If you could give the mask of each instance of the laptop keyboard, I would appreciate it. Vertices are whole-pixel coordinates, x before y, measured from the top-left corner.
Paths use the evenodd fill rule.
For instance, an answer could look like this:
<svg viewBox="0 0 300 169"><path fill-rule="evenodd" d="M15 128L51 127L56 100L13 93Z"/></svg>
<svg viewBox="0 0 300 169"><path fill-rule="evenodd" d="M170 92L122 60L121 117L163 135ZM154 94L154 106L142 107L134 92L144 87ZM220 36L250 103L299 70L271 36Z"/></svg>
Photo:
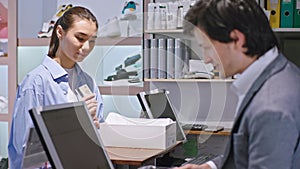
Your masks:
<svg viewBox="0 0 300 169"><path fill-rule="evenodd" d="M209 126L202 124L183 124L182 127L184 130L203 130Z"/></svg>
<svg viewBox="0 0 300 169"><path fill-rule="evenodd" d="M204 163L208 161L213 159L219 155L211 154L202 154L200 155L199 155L191 160L186 162L183 164L182 165L182 166L188 164L197 164L199 165Z"/></svg>

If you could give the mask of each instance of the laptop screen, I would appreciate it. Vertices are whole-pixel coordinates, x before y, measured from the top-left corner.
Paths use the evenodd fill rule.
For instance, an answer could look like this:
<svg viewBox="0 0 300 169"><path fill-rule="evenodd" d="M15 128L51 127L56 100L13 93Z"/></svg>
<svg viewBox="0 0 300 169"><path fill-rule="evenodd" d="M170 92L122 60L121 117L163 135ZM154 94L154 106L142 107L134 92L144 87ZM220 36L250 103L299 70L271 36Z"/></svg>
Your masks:
<svg viewBox="0 0 300 169"><path fill-rule="evenodd" d="M153 90L155 91L145 92L141 92L137 95L143 109L143 110L148 118L169 118L176 122L177 133L176 138L177 136L177 141L186 141L186 136L179 122L179 120L171 104L170 103L169 99L165 90Z"/></svg>
<svg viewBox="0 0 300 169"><path fill-rule="evenodd" d="M41 141L48 156L48 158L51 164L54 168L75 169L73 168L109 169L113 168L112 164L106 152L105 152L103 144L86 107L81 101L77 103L70 103L58 105L35 108L30 111L31 116L38 133L41 138Z"/></svg>

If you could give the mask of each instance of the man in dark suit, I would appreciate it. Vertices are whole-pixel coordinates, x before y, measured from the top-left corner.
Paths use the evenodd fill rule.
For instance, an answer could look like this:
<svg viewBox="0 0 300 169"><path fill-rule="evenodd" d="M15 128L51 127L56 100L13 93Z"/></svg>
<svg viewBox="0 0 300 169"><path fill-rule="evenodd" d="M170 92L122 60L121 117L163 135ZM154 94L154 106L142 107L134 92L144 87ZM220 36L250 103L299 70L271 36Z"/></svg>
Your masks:
<svg viewBox="0 0 300 169"><path fill-rule="evenodd" d="M203 50L205 62L213 64L220 73L221 77L230 77L237 74L241 74L233 83L232 87L238 98L237 111L234 124L231 133L230 141L224 154L202 165L186 165L181 168L199 168L208 169L212 168L237 169L254 169L258 168L271 169L295 169L300 167L300 69L285 58L281 52L275 35L263 10L254 0L199 0L188 12L185 17L186 21L184 28L184 32L193 34Z"/></svg>

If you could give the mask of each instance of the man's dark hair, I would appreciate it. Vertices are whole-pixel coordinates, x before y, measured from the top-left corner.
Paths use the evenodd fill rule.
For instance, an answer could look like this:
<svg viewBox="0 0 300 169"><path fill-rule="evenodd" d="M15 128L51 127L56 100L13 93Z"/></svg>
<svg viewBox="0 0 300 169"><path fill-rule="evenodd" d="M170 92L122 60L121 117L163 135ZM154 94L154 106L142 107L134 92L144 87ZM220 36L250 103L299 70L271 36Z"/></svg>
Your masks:
<svg viewBox="0 0 300 169"><path fill-rule="evenodd" d="M184 28L184 33L191 34L196 25L202 31L208 35L211 39L226 43L234 41L230 36L230 32L235 29L241 31L245 36L246 43L245 41L244 47L248 49L244 54L251 56L255 56L255 55L259 57L269 50L275 46L279 47L278 42L274 33L269 23L268 19L263 10L257 3L255 0L199 0L187 13L185 17Z"/></svg>

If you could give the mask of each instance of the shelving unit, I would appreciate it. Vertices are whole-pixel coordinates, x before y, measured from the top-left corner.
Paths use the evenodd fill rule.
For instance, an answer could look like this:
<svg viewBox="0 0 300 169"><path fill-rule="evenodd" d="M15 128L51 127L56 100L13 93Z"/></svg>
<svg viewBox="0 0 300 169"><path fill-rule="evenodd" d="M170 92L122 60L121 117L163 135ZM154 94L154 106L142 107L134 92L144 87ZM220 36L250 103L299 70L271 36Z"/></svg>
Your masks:
<svg viewBox="0 0 300 169"><path fill-rule="evenodd" d="M102 37L98 37L96 40L96 46L137 46L141 45L142 38L140 37L120 37L112 38ZM134 95L143 90L145 89L143 87L135 86L111 86L101 85L100 87L99 85L100 92L104 95ZM34 46L35 47L39 47L48 46L50 42L50 38L21 38L23 39L18 39L18 47L30 47Z"/></svg>
<svg viewBox="0 0 300 169"><path fill-rule="evenodd" d="M145 82L149 83L150 89L163 88L170 91L170 99L174 104L179 112L183 110L185 114L187 112L185 110L189 111L192 106L198 105L202 106L197 113L199 114L203 113L203 109L208 110L215 109L216 107L224 105L230 102L229 106L223 109L224 115L232 116L232 120L234 117L233 112L235 112L235 105L237 101L234 94L229 90L230 86L230 83L234 82L235 79L172 79L154 79L144 78ZM289 40L294 41L298 41L297 44L300 44L300 28L274 28L273 30L278 38L281 48L283 52L289 54L285 51L291 49L287 49L287 45L292 44ZM148 30L147 27L144 31L144 38L150 39L155 38L164 38L170 35L175 38L179 38L183 37L183 30L181 29L167 30L169 29L159 30ZM196 101L189 98L194 95L197 99L199 97L200 99ZM298 48L295 50L299 52L293 52L294 55L296 55L300 52ZM162 0L154 0L153 2L167 2ZM203 101L208 103L205 105L201 104ZM145 9L147 12L147 6L145 3ZM144 25L148 25L145 22ZM185 101L188 99L190 101ZM194 43L193 41L190 43Z"/></svg>
<svg viewBox="0 0 300 169"><path fill-rule="evenodd" d="M7 57L0 57L0 65L8 65L9 63L9 58Z"/></svg>
<svg viewBox="0 0 300 169"><path fill-rule="evenodd" d="M8 71L8 113L6 114L0 114L0 125L1 129L0 146L4 145L7 146L10 130L13 109L17 86L18 69L17 66L23 63L18 63L18 56L22 55L18 52L18 48L29 47L41 47L48 46L51 38L32 38L27 36L23 37L19 30L28 30L19 25L31 27L28 31L35 32L39 32L39 26L43 24L37 22L40 22L51 15L53 16L52 9L57 7L54 5L55 1L38 1L34 4L30 3L29 4L21 0L7 0L9 12L8 17L9 22L8 25L9 30L8 33L8 57L0 57L0 66L7 65ZM140 46L142 38L140 37L126 37L110 38L98 37L96 41L96 46ZM103 92L103 95L134 95L144 89L144 86L140 87L141 86L100 86L100 91ZM8 149L1 147L0 152L6 152ZM3 132L4 128L8 128L8 132ZM37 5L37 8L32 7ZM26 7L24 4L28 4ZM36 9L33 12L32 9ZM29 9L30 13L27 13ZM47 16L49 12L51 14ZM27 24L29 20L30 24ZM28 16L30 20L27 19Z"/></svg>
<svg viewBox="0 0 300 169"><path fill-rule="evenodd" d="M156 30L145 30L144 33L156 34L163 33L161 34L168 33L183 33L183 29L165 29L161 30L163 29L160 29ZM283 33L292 32L300 32L300 28L273 28L273 31L276 32L285 32Z"/></svg>
<svg viewBox="0 0 300 169"><path fill-rule="evenodd" d="M286 39L295 39L299 40L300 38L300 28L273 28L273 30L277 36L280 42L281 48L283 48L285 38ZM183 29L165 29L149 30L145 29L147 30L144 30L144 34L148 34L152 35L152 38L156 36L169 36L167 35L178 37L183 37ZM223 82L224 80L220 79L144 79L145 82ZM224 81L226 82L230 81L231 83L233 80L234 79L230 80L226 80ZM144 35L144 37L149 37L149 35ZM185 39L191 39L191 37L189 37Z"/></svg>
<svg viewBox="0 0 300 169"><path fill-rule="evenodd" d="M232 82L235 80L233 79L144 79L145 82L208 82L206 83L215 82Z"/></svg>
<svg viewBox="0 0 300 169"><path fill-rule="evenodd" d="M288 38L291 39L291 38L294 39L300 39L300 28L274 28L273 30L281 42L284 39Z"/></svg>
<svg viewBox="0 0 300 169"><path fill-rule="evenodd" d="M221 79L216 77L215 79L194 79L172 78L162 79L164 78L144 78L144 82L148 84L150 89L166 89L169 93L169 99L181 120L186 121L190 121L209 120L213 121L224 120L231 120L234 118L235 106L237 99L230 89L231 84L236 79ZM170 29L160 30L162 29L148 30L147 27L144 31L144 39L151 39L159 38L168 39L174 39L176 38L183 39L187 46L196 52L189 59L200 59L200 52L196 50L200 47L195 42L194 37L188 36L183 34L183 29ZM214 134L216 133L188 131L188 134L196 135L203 134ZM217 134L224 135L229 135L231 134L226 130ZM153 2L167 2L162 0L157 0ZM220 117L219 112L225 114ZM144 4L146 10L147 4ZM144 25L148 25L145 22ZM229 124L228 127L232 127Z"/></svg>
<svg viewBox="0 0 300 169"><path fill-rule="evenodd" d="M1 133L0 142L2 142L0 145L2 146L7 146L10 130L11 120L12 116L13 106L16 93L17 81L17 47L17 0L7 0L8 4L8 37L7 41L8 45L8 51L7 49L8 56L6 57L0 57L0 66L7 66L8 78L7 84L8 88L7 87L8 103L8 112L4 114L0 114L0 123L2 128L1 132L5 132L6 133ZM4 156L5 155L7 150L6 147L3 150L1 146L0 153L0 155ZM3 39L1 39L1 41L6 41ZM6 129L7 127L7 131L3 131ZM0 77L1 79L1 74Z"/></svg>
<svg viewBox="0 0 300 169"><path fill-rule="evenodd" d="M141 37L120 37L114 38L98 37L96 40L96 46L128 46L141 45ZM99 87L101 94L106 95L112 95L116 94L121 95L126 95L126 94L130 95L134 95L138 92L144 89L141 87L130 86L128 91L128 87L124 86L114 87L116 86L109 86L101 85ZM25 38L21 39L18 39L18 47L27 47L36 46L34 47L43 46L48 46L50 42L50 38Z"/></svg>
<svg viewBox="0 0 300 169"><path fill-rule="evenodd" d="M41 15L33 17L35 22L31 26L27 25L25 27L25 32L23 28L21 31L19 29L19 37L17 40L17 46L21 49L27 49L27 47L34 47L35 50L38 50L40 46L42 50L48 50L43 47L48 47L50 42L50 38L36 38L36 32L38 32L40 28L40 25L42 25L41 20L45 21L47 19L52 17L53 13L56 9L56 5L63 2L55 1L57 2L48 0L47 1L39 2L35 5L47 10L41 10L37 11L42 14ZM101 46L100 51L102 52L102 45L104 50L111 47L113 47L110 49L114 50L113 46L120 47L120 48L130 46L141 46L142 42L142 37L137 37L141 34L136 33L129 37L116 37L112 38L108 37L97 37L95 47ZM116 7L117 9L119 4L122 8L122 2L115 2L107 4L109 8L113 8L114 11L107 10L102 8L103 11L105 11L105 14L99 12L101 7L94 7L97 2L91 1L81 2L74 1L74 4L82 3L86 7L90 9L96 16L99 22L99 28L101 28L108 18L104 17L111 17L112 14L117 16ZM131 95L135 95L134 91L139 91L143 90L143 87L137 86L129 86L130 90L128 91L126 90L126 86L108 86L104 84L99 86L102 95L123 95L127 94ZM29 5L19 0L19 4L25 6L19 9L19 24L21 24L30 16L28 15L34 13L29 9ZM103 62L100 58L106 57L101 55L104 53L99 53L99 54L97 62ZM121 29L122 35L126 36L124 33L125 31ZM115 63L123 61L121 60L117 60L116 58ZM127 92L122 92L122 88ZM133 30L139 30L137 27ZM22 52L18 55L22 56ZM72 1L67 2L72 4ZM119 14L121 15L121 10ZM94 49L93 53L95 54ZM119 91L119 93L115 91Z"/></svg>
<svg viewBox="0 0 300 169"><path fill-rule="evenodd" d="M160 29L158 30L145 30L144 33L155 34L171 33L183 33L183 29L172 29L174 30L170 29L163 29L165 30Z"/></svg>
<svg viewBox="0 0 300 169"><path fill-rule="evenodd" d="M7 122L11 119L10 118L7 114L0 114L0 122Z"/></svg>
<svg viewBox="0 0 300 169"><path fill-rule="evenodd" d="M114 45L119 46L140 45L141 45L141 37L120 37L114 38L98 37L96 40L96 46L110 46ZM50 38L25 38L21 39L18 39L18 46L48 46L50 42Z"/></svg>
<svg viewBox="0 0 300 169"><path fill-rule="evenodd" d="M290 33L288 32L300 33L300 28L273 28L274 33L275 32L277 32Z"/></svg>
<svg viewBox="0 0 300 169"><path fill-rule="evenodd" d="M99 86L100 92L103 95L128 95L135 96L136 94L145 90L148 90L148 83L144 83L143 87L133 86Z"/></svg>

